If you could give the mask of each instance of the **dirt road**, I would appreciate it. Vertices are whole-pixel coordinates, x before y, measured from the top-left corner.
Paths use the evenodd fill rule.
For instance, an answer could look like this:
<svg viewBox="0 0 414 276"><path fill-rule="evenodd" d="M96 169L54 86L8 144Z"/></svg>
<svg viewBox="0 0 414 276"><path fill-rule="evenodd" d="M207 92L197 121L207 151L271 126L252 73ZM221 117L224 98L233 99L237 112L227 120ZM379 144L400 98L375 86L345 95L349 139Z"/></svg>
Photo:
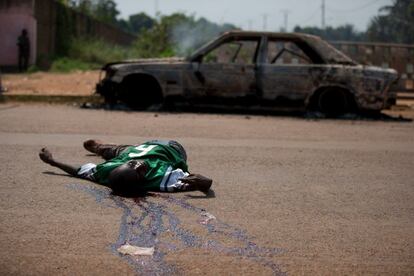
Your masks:
<svg viewBox="0 0 414 276"><path fill-rule="evenodd" d="M98 83L100 71L76 71L69 73L59 73L41 72L22 74L6 74L2 75L2 84L7 90L6 95L56 95L63 96L67 95L76 96L88 96L94 93L96 83Z"/></svg>
<svg viewBox="0 0 414 276"><path fill-rule="evenodd" d="M232 115L180 114L86 110L65 106L1 104L0 109L0 187L1 191L0 268L2 274L25 275L65 275L164 274L220 274L281 275L400 274L414 274L414 138L414 123L354 120L311 120L300 118ZM40 162L36 152L46 144L58 158L74 163L99 162L97 156L89 156L81 147L82 141L92 137L119 143L134 143L155 138L172 138L180 141L188 151L190 170L207 175L214 179L215 197L206 198L197 192L181 194L153 194L144 199L112 197L107 189L89 182L61 175L59 171ZM154 257L123 257L116 252L117 248L126 242L146 247L155 246Z"/></svg>

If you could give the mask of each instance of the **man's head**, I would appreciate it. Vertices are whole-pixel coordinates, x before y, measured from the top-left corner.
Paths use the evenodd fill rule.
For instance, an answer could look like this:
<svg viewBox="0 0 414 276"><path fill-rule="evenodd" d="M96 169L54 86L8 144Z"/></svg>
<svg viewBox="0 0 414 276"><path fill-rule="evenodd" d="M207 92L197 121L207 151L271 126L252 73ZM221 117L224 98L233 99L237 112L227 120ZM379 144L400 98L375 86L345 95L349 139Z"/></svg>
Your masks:
<svg viewBox="0 0 414 276"><path fill-rule="evenodd" d="M145 175L148 171L148 167L146 163L142 160L131 160L126 163L118 167L112 171L109 175L109 179L108 179L110 187L115 191L127 191L139 189L140 184L144 179Z"/></svg>

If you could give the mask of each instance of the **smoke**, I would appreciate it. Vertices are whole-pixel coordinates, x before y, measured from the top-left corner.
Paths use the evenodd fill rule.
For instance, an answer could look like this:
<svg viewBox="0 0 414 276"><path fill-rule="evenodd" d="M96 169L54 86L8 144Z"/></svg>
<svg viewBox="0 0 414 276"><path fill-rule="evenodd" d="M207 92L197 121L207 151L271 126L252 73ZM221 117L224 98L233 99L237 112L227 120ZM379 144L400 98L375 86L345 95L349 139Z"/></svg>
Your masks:
<svg viewBox="0 0 414 276"><path fill-rule="evenodd" d="M175 26L172 30L170 35L174 46L174 50L177 55L182 56L186 56L191 54L195 50L222 33L235 28L231 25L219 25L212 23L205 19L202 18L194 22L183 22Z"/></svg>

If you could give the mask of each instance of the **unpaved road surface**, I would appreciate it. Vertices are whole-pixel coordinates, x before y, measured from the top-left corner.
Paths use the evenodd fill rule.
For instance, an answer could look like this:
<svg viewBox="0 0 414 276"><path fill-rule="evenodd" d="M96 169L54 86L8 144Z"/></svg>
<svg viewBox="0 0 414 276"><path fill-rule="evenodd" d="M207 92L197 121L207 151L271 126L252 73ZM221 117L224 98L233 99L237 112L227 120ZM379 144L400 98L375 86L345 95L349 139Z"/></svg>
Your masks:
<svg viewBox="0 0 414 276"><path fill-rule="evenodd" d="M7 90L6 95L56 95L63 96L67 95L88 96L94 93L96 83L98 83L100 71L77 71L69 73L58 73L42 72L18 74L4 74L1 76L2 80L2 84Z"/></svg>
<svg viewBox="0 0 414 276"><path fill-rule="evenodd" d="M232 115L182 114L85 110L67 106L0 104L0 218L0 271L2 275L132 275L136 274L221 275L237 274L260 275L382 275L414 275L414 123L364 120L311 120L300 118ZM107 188L85 181L69 177L39 161L37 154L39 149L47 145L57 158L73 163L99 162L99 158L87 154L82 148L82 141L92 137L119 143L135 143L155 138L168 138L180 141L188 151L190 170L212 177L215 196L205 197L199 192L172 194L151 194L144 198L121 198L110 194ZM156 248L153 257L123 257L115 250L127 242L139 246Z"/></svg>

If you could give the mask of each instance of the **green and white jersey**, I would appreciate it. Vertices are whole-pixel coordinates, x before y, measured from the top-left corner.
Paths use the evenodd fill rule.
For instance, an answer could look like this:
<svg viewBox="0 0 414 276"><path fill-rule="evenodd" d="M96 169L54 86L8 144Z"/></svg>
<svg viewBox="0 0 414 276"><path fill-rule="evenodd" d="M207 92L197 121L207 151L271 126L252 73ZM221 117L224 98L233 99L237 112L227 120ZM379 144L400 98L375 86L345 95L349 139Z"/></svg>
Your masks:
<svg viewBox="0 0 414 276"><path fill-rule="evenodd" d="M158 143L154 141L144 143L138 146L132 146L125 149L121 154L114 158L96 166L90 163L82 166L78 172L80 176L105 185L108 185L108 175L117 167L124 164L129 161L135 159L143 160L148 167L148 171L145 176L145 182L138 184L136 184L147 190L175 191L180 189L183 184L178 179L189 175L188 172L188 168L185 160L175 148L167 144Z"/></svg>

